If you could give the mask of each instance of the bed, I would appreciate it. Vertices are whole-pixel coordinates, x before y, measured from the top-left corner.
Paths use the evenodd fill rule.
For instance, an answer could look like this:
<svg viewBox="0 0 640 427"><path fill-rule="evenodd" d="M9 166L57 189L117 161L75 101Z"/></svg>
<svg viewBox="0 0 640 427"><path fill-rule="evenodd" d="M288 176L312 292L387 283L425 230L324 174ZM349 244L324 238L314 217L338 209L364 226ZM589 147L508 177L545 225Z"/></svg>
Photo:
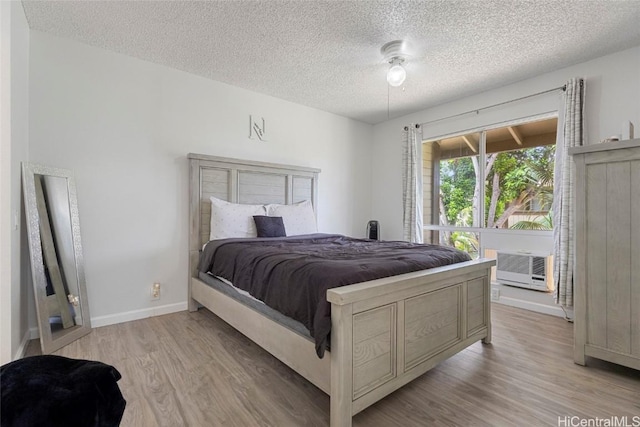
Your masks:
<svg viewBox="0 0 640 427"><path fill-rule="evenodd" d="M194 312L201 304L311 382L330 396L330 422L332 427L350 426L354 415L421 375L437 364L479 340L489 344L491 337L490 314L490 270L496 261L483 259L464 262L328 289L326 293L331 315L330 350L320 359L316 353L315 343L285 322L281 322L243 303L220 287L212 286L199 276L198 265L201 251L210 236L211 196L234 203L251 204L291 204L308 200L317 207L318 169L223 158L198 154L188 154L190 176L189 309Z"/></svg>

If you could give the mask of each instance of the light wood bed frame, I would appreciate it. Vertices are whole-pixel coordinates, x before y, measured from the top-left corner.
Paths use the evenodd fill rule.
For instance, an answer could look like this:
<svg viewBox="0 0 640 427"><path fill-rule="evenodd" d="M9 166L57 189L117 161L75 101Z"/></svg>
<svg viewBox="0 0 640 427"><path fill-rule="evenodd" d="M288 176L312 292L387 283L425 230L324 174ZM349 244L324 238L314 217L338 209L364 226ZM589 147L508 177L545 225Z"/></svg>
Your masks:
<svg viewBox="0 0 640 427"><path fill-rule="evenodd" d="M318 169L239 160L189 153L190 173L190 245L189 310L195 311L200 303L307 379L330 396L330 422L332 427L350 426L354 415L421 375L437 364L479 340L489 344L491 338L490 315L490 273L495 261L483 259L375 280L328 290L327 299L332 305L331 350L321 359L316 356L314 342L207 285L196 276L199 252L208 239L210 224L210 195L236 203L274 203L289 204L308 199L316 206Z"/></svg>

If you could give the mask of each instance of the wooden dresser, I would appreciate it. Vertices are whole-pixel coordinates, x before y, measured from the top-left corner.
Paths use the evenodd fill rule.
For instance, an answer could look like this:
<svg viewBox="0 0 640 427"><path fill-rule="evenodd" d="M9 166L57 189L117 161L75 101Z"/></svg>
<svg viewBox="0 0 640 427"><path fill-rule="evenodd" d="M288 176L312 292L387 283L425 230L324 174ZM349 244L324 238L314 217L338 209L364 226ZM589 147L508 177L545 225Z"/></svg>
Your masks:
<svg viewBox="0 0 640 427"><path fill-rule="evenodd" d="M568 152L574 157L576 168L576 252L574 350L575 363L585 365L585 355L634 368L640 370L640 138L573 148Z"/></svg>

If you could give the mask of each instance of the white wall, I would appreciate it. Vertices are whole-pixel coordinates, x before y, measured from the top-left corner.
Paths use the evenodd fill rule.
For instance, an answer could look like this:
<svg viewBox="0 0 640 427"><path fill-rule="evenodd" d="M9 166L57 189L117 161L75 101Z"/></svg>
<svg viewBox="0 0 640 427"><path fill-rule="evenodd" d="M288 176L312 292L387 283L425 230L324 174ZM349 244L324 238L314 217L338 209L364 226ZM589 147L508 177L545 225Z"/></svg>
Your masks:
<svg viewBox="0 0 640 427"><path fill-rule="evenodd" d="M372 126L331 114L209 80L183 72L41 33L31 31L30 116L30 161L74 170L76 179L89 302L92 319L97 325L158 313L158 305L168 311L186 307L188 267L188 166L186 156L188 152L315 167L320 168L318 221L320 231L363 236L371 205L371 153ZM269 134L268 143L248 139L249 114L264 116ZM162 299L150 302L150 286L156 281L162 283Z"/></svg>
<svg viewBox="0 0 640 427"><path fill-rule="evenodd" d="M0 98L0 125L1 129L0 146L0 322L0 363L5 363L20 356L28 337L28 284L26 249L26 236L23 231L24 225L21 195L21 162L27 159L28 148L29 32L28 26L21 4L17 2L0 2L1 63L0 76L1 87Z"/></svg>
<svg viewBox="0 0 640 427"><path fill-rule="evenodd" d="M633 121L637 136L640 132L640 53L640 46L633 48L493 90L379 124L374 126L372 172L372 216L380 221L384 239L402 239L402 220L401 133L404 126L411 123L422 123L518 98L564 85L567 80L573 77L584 77L586 82L585 109L587 143L596 143L604 138L621 133L622 121ZM549 94L468 115L423 126L424 137L435 136L558 110L560 97L559 91Z"/></svg>

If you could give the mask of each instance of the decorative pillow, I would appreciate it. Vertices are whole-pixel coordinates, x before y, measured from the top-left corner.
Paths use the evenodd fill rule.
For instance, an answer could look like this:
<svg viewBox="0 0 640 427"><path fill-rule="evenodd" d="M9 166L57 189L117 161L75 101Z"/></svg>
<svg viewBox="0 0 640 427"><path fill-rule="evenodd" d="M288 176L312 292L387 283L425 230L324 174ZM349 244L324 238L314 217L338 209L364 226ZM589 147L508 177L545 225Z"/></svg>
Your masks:
<svg viewBox="0 0 640 427"><path fill-rule="evenodd" d="M230 238L258 237L253 215L266 215L266 208L262 205L251 205L230 203L211 196L211 212L210 235L210 240Z"/></svg>
<svg viewBox="0 0 640 427"><path fill-rule="evenodd" d="M285 237L286 233L285 228L282 217L257 215L253 217L257 230L257 237Z"/></svg>
<svg viewBox="0 0 640 427"><path fill-rule="evenodd" d="M267 205L267 214L270 216L282 216L287 236L299 235L317 233L317 227L316 220L311 202L307 200L293 205L285 205L273 204Z"/></svg>

